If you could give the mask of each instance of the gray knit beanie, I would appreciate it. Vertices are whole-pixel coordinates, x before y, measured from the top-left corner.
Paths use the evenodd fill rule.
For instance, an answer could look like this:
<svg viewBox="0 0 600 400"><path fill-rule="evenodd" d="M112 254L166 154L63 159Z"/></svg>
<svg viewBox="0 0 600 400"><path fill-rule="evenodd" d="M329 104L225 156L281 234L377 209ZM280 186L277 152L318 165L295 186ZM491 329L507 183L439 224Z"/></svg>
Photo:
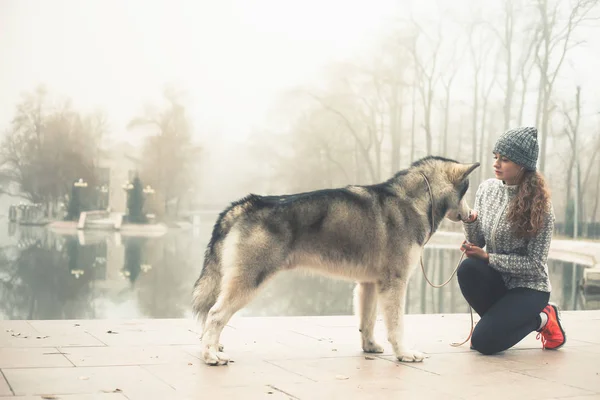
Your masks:
<svg viewBox="0 0 600 400"><path fill-rule="evenodd" d="M515 163L529 170L536 170L536 166L539 150L537 138L537 129L534 127L518 127L520 128L511 129L502 134L495 144L493 152L504 156Z"/></svg>

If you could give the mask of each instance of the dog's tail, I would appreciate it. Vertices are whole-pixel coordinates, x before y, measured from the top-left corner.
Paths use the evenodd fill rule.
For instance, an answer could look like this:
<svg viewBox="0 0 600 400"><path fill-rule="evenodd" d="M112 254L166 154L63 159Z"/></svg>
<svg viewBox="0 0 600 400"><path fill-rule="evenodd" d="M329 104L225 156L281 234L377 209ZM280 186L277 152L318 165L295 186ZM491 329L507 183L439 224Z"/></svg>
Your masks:
<svg viewBox="0 0 600 400"><path fill-rule="evenodd" d="M193 289L192 302L192 308L194 316L200 321L203 328L209 311L216 302L220 291L222 275L220 265L213 260L206 258L205 259L202 271L199 277L196 281Z"/></svg>
<svg viewBox="0 0 600 400"><path fill-rule="evenodd" d="M246 213L260 200L260 196L252 194L233 203L220 214L214 226L211 238L206 249L202 271L193 288L192 303L192 309L194 316L204 324L209 311L216 302L221 289L221 283L223 275L222 270L222 244L226 237L233 227L240 216Z"/></svg>

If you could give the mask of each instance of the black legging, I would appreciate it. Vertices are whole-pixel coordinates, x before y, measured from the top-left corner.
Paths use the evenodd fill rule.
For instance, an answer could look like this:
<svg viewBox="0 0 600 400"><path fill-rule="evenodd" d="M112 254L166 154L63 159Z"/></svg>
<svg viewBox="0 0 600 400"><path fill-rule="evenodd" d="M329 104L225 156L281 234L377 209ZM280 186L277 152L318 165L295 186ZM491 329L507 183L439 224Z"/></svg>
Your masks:
<svg viewBox="0 0 600 400"><path fill-rule="evenodd" d="M461 264L457 273L459 285L464 297L471 306L481 317L474 330L471 341L471 346L482 354L488 355L503 351L515 345L530 333L538 329L540 322L539 314L548 303L550 293L527 288L521 288L507 289L501 276L498 272L481 260L467 258Z"/></svg>

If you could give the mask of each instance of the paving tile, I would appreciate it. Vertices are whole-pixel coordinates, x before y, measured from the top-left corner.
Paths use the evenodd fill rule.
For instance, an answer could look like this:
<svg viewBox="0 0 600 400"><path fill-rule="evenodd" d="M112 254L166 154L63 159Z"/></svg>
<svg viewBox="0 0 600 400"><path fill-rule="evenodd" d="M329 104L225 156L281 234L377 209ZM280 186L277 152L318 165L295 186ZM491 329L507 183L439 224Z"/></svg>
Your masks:
<svg viewBox="0 0 600 400"><path fill-rule="evenodd" d="M287 353L275 354L269 355L264 357L265 360L302 359L352 357L359 357L385 355L392 355L391 345L385 343L381 343L384 347L384 353L376 354L371 354L363 352L361 344L357 342L351 343L339 343L335 342L321 342L314 344L298 345L293 347L293 350Z"/></svg>
<svg viewBox="0 0 600 400"><path fill-rule="evenodd" d="M536 377L548 381L579 388L598 393L600 393L600 365L599 358L597 353L589 352L582 348L568 348L566 347L556 351L556 362L554 362L539 366L539 368L523 371L522 373L532 377Z"/></svg>
<svg viewBox="0 0 600 400"><path fill-rule="evenodd" d="M227 340L222 342L225 347L225 353L233 360L237 362L246 362L260 360L283 359L308 357L305 349L287 346L276 342L269 342L264 340L250 341L237 341ZM181 346L187 353L194 357L196 362L202 360L202 345L196 345L194 346ZM328 348L327 352L334 355L337 355Z"/></svg>
<svg viewBox="0 0 600 400"><path fill-rule="evenodd" d="M341 379L349 379L356 383L387 381L400 379L403 380L409 380L414 383L425 382L432 374L426 371L419 370L408 367L399 363L393 363L380 358L369 360L364 357L347 357L343 358L326 358L270 361L270 363L318 382L334 382Z"/></svg>
<svg viewBox="0 0 600 400"><path fill-rule="evenodd" d="M440 354L432 355L422 362L414 363L402 363L412 368L428 372L439 375L453 376L462 375L468 375L506 370L506 367L501 363L491 363L486 356L482 356L476 352L472 352L467 354ZM393 362L399 362L392 356L383 356L383 358Z"/></svg>
<svg viewBox="0 0 600 400"><path fill-rule="evenodd" d="M15 324L10 337L4 336L5 340L0 339L0 347L49 347L72 346L100 346L105 345L88 333L78 328L74 328L72 323L65 321L28 321L9 321L14 323L21 322L23 324ZM2 326L5 326L4 321L2 321ZM7 332L7 329L2 330Z"/></svg>
<svg viewBox="0 0 600 400"><path fill-rule="evenodd" d="M28 347L30 342L28 338L35 338L41 334L26 321L17 321L9 320L7 321L1 321L0 338L0 347Z"/></svg>
<svg viewBox="0 0 600 400"><path fill-rule="evenodd" d="M129 326L116 324L109 329L90 329L90 333L108 346L147 346L195 344L199 344L199 334L182 327L169 328Z"/></svg>
<svg viewBox="0 0 600 400"><path fill-rule="evenodd" d="M591 318L587 320L580 319L571 321L565 319L563 326L565 330L567 338L567 343L571 344L573 340L596 344L600 344L600 335L597 334L600 332L600 320Z"/></svg>
<svg viewBox="0 0 600 400"><path fill-rule="evenodd" d="M465 399L478 399L482 398L503 400L512 399L518 400L523 399L545 399L552 397L586 396L592 394L593 392L562 384L510 371L499 371L488 373L483 373L471 375L453 376L448 375L435 377L429 383L447 394L452 395L458 394Z"/></svg>
<svg viewBox="0 0 600 400"><path fill-rule="evenodd" d="M210 394L210 398L219 399L233 399L256 400L261 400L265 399L270 400L289 400L291 397L277 389L276 387L260 385L253 386L233 387L211 387L209 392ZM180 393L178 394L181 399L201 399L206 398L207 388L205 387L198 387L194 389L190 388L188 392Z"/></svg>
<svg viewBox="0 0 600 400"><path fill-rule="evenodd" d="M226 352L234 359L246 358L253 355L264 360L271 360L295 358L320 357L358 356L363 355L359 336L354 329L351 336L347 330L335 332L336 338L314 335L310 336L304 333L301 329L311 330L304 325L296 325L295 329L299 331L285 330L267 331L257 328L236 328L226 327L221 337L221 343L226 347ZM200 357L199 348L193 352L195 356ZM313 324L308 324L309 326L319 328ZM391 347L386 350L391 353Z"/></svg>
<svg viewBox="0 0 600 400"><path fill-rule="evenodd" d="M83 324L96 322L98 320L33 320L28 323L39 332L49 335L61 334L66 335L72 335L81 333L85 331Z"/></svg>
<svg viewBox="0 0 600 400"><path fill-rule="evenodd" d="M110 347L73 347L67 348L63 347L61 350L68 360L78 367L103 366L166 364L175 364L179 363L187 365L188 362L198 362L196 358L186 352L180 346L145 346L141 347L135 346L128 347L120 346L114 346Z"/></svg>
<svg viewBox="0 0 600 400"><path fill-rule="evenodd" d="M27 348L42 347L40 348L51 347L60 347L65 346L69 347L78 346L105 346L102 342L87 333L76 335L62 335L58 334L54 336L43 335L38 338L34 337L28 337L24 339L17 340L13 340L1 346L0 347Z"/></svg>
<svg viewBox="0 0 600 400"><path fill-rule="evenodd" d="M347 400L358 399L365 400L390 399L400 399L405 400L416 399L420 400L425 399L445 399L452 400L461 398L460 396L449 395L434 388L419 385L409 384L403 381L395 379L391 379L386 381L377 381L376 383L364 382L357 383L351 380L344 380L333 382L325 382L302 384L282 384L277 387L299 399L334 399Z"/></svg>
<svg viewBox="0 0 600 400"><path fill-rule="evenodd" d="M31 324L39 331L47 335L60 334L76 337L86 335L95 339L95 343L88 346L98 345L120 346L141 346L183 344L197 344L199 340L199 332L194 331L195 325L191 320L161 319L148 319L146 320L99 320L69 321L32 321ZM64 347L70 344L63 344Z"/></svg>
<svg viewBox="0 0 600 400"><path fill-rule="evenodd" d="M124 400L128 399L121 393L94 393L92 394L82 394L62 395L58 395L46 394L42 396L37 395L31 396L13 396L1 400L40 400L44 399L69 400Z"/></svg>
<svg viewBox="0 0 600 400"><path fill-rule="evenodd" d="M208 366L203 363L198 363L191 365L151 365L142 367L173 387L178 391L186 394L195 393L200 387L204 390L218 388L276 384L284 382L297 383L312 382L307 378L263 361L255 361L245 363L237 362L224 366Z"/></svg>
<svg viewBox="0 0 600 400"><path fill-rule="evenodd" d="M0 321L0 367L18 396L13 396L4 377L0 375L0 396L24 400L39 399L39 394L54 394L66 399L196 399L210 393L212 397L261 399L296 398L302 399L325 398L343 399L383 397L471 399L480 398L585 399L600 398L598 359L600 351L597 334L600 330L600 311L563 312L563 319L569 339L565 347L557 351L543 351L533 332L513 348L495 356L484 356L468 349L468 345L453 348L449 342L465 339L470 325L469 314L406 315L405 337L408 344L429 355L423 363L400 363L394 359L381 318L376 323L375 337L387 352L370 361L362 351L356 317L235 317L224 330L221 341L235 362L223 367L208 367L201 360L201 347L197 323L190 319L93 320L70 321ZM122 389L122 393L104 393L117 388Z"/></svg>
<svg viewBox="0 0 600 400"><path fill-rule="evenodd" d="M596 400L600 399L600 393L595 393L597 394L593 394L581 396L577 396L559 397L561 398L555 397L549 398L546 400Z"/></svg>
<svg viewBox="0 0 600 400"><path fill-rule="evenodd" d="M52 394L56 395L67 394L86 394L112 392L118 389L131 400L135 399L158 398L169 399L174 397L176 393L172 388L139 366L119 366L113 367L47 368L5 369L2 370L16 395L31 395Z"/></svg>
<svg viewBox="0 0 600 400"><path fill-rule="evenodd" d="M284 347L309 344L313 344L319 342L313 338L298 334L288 330L267 331L256 329L234 329L226 326L221 336L221 343L228 348L241 345L246 346L257 344L273 345L275 347Z"/></svg>
<svg viewBox="0 0 600 400"><path fill-rule="evenodd" d="M15 348L7 347L5 348L0 348L0 368L20 368L43 367L72 367L73 365L59 350L53 347L43 348L32 347L30 348Z"/></svg>
<svg viewBox="0 0 600 400"><path fill-rule="evenodd" d="M3 375L3 374L0 373L0 396L12 396L12 391L11 391L9 386Z"/></svg>
<svg viewBox="0 0 600 400"><path fill-rule="evenodd" d="M578 346L573 346L571 342L573 341L569 341L561 350L572 349L588 353L596 354L600 354L600 345L590 344Z"/></svg>
<svg viewBox="0 0 600 400"><path fill-rule="evenodd" d="M470 320L456 321L451 318L443 318L443 316L429 316L430 320L424 319L417 315L411 315L406 317L405 332L405 340L408 345L415 349L428 354L441 353L469 352L468 345L459 347L450 346L452 342L461 342L468 336L470 328ZM343 344L354 344L360 349L361 341L357 323L353 320L349 325L343 324L327 326L324 320L320 329L314 330L308 328L295 331L324 340L329 340L336 345ZM392 350L387 338L387 333L384 326L383 321L377 320L374 335L379 344L383 346L387 354L391 354ZM435 320L435 325L431 321ZM348 320L344 317L343 321Z"/></svg>

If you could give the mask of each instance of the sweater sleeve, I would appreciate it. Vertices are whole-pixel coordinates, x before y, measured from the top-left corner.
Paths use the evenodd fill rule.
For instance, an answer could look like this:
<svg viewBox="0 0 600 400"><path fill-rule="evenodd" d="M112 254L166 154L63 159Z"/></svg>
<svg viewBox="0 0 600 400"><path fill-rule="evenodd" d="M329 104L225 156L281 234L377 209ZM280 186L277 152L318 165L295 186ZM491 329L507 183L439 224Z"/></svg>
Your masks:
<svg viewBox="0 0 600 400"><path fill-rule="evenodd" d="M465 234L466 240L471 243L472 243L481 248L483 248L486 244L481 224L480 219L482 208L482 196L484 189L482 183L477 190L475 199L474 210L477 211L478 215L475 221L471 222L463 222L463 227Z"/></svg>
<svg viewBox="0 0 600 400"><path fill-rule="evenodd" d="M554 228L554 213L551 211L545 215L543 226L538 235L530 240L527 246L527 255L509 254L501 254L489 253L489 265L498 271L512 276L516 276L524 278L531 278L546 275L545 268Z"/></svg>

